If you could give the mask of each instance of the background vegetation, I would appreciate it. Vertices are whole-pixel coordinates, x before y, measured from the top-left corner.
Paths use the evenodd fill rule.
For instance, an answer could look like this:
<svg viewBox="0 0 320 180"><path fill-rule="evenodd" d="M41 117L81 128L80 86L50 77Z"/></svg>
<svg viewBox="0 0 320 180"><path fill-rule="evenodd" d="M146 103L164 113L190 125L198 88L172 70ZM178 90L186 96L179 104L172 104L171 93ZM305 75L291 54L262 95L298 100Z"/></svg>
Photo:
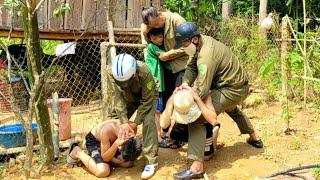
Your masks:
<svg viewBox="0 0 320 180"><path fill-rule="evenodd" d="M298 0L269 0L267 11L275 13L273 29L268 34L268 39L261 37L258 24L259 8L260 0L244 0L240 1L236 0L231 1L233 9L231 16L228 20L222 23L221 10L221 4L225 1L219 0L209 0L205 1L197 0L193 1L187 0L165 0L165 8L179 13L189 21L195 21L201 28L204 33L212 36L228 45L245 67L250 77L251 82L268 91L268 98L273 100L279 98L278 96L281 86L280 41L280 28L281 18L287 14L290 18L296 33L299 39L303 39L303 8L302 1ZM289 84L290 93L291 100L301 102L303 95L303 81L299 77L303 76L303 58L302 54L293 41L291 48L287 58L289 62L290 79ZM320 0L310 0L306 1L307 17L307 39L315 39L319 41L320 34ZM308 64L309 62L308 73L308 77L320 78L320 44L307 42ZM320 82L309 81L310 87L308 93L308 97L311 101L310 105L315 105L320 108Z"/></svg>

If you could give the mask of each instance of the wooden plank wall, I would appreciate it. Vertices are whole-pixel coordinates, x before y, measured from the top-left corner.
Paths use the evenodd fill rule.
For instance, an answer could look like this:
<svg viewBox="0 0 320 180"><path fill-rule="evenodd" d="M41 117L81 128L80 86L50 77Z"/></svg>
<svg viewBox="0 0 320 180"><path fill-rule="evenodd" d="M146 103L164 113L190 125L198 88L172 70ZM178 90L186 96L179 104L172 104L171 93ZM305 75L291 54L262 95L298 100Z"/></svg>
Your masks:
<svg viewBox="0 0 320 180"><path fill-rule="evenodd" d="M95 32L107 31L107 0L65 0L69 4L72 11L66 12L64 16L58 18L53 15L54 10L58 8L60 4L51 0L45 0L39 9L38 14L38 19L40 30L54 31L58 32L60 31L71 30ZM151 6L160 7L162 3L162 0L109 0L110 7L109 10L109 17L115 28L140 28L140 24L142 23L141 12L143 7ZM2 13L0 19L0 29L8 29L11 25L11 17L5 9L2 9ZM22 27L22 18L15 15L13 17L13 22L14 28L21 29ZM0 0L0 6L3 4L4 0Z"/></svg>
<svg viewBox="0 0 320 180"><path fill-rule="evenodd" d="M37 13L38 20L38 24L40 29L47 29L48 25L48 8L47 3L48 5L48 0L45 0L43 4L40 7ZM41 0L37 0L38 3Z"/></svg>
<svg viewBox="0 0 320 180"><path fill-rule="evenodd" d="M9 28L9 23L10 19L8 18L11 16L9 16L7 11L3 8L2 7L0 21L2 27L7 28ZM4 0L0 0L0 5L2 6L4 2Z"/></svg>
<svg viewBox="0 0 320 180"><path fill-rule="evenodd" d="M67 11L65 15L64 29L69 30L79 30L81 29L82 17L82 0L67 0L67 3L69 3L71 9L68 13Z"/></svg>
<svg viewBox="0 0 320 180"><path fill-rule="evenodd" d="M111 0L110 3L110 18L113 22L113 26L116 27L121 28L125 28L126 26L126 11L127 9L126 4L126 0Z"/></svg>

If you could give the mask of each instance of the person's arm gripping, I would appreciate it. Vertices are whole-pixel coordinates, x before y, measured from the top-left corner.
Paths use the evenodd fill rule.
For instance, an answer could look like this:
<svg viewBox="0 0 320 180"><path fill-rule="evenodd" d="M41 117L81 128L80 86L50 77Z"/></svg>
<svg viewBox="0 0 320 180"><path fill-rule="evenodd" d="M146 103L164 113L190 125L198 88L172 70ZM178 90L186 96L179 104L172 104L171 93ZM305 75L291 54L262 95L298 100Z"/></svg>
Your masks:
<svg viewBox="0 0 320 180"><path fill-rule="evenodd" d="M186 68L185 73L182 79L182 84L188 84L186 85L191 86L197 77L198 72L197 67L197 58L195 57L193 58L192 58L190 62L188 64Z"/></svg>
<svg viewBox="0 0 320 180"><path fill-rule="evenodd" d="M117 138L117 140L111 145L108 137L103 137L101 141L101 155L104 161L106 162L110 162L114 157L117 151L119 146L124 142L124 140Z"/></svg>
<svg viewBox="0 0 320 180"><path fill-rule="evenodd" d="M221 62L216 58L218 57L213 54L212 46L211 48L206 47L208 48L203 47L203 49L201 49L201 51L198 56L197 64L197 68L198 74L196 79L194 82L194 86L196 87L196 91L200 97L200 98L204 100L209 94L213 79L216 75L219 66L219 62Z"/></svg>
<svg viewBox="0 0 320 180"><path fill-rule="evenodd" d="M199 107L201 111L203 116L208 122L214 126L217 122L217 115L215 111L214 107L212 103L212 99L210 95L208 95L206 99L203 102L202 99L195 93L196 95L194 97L195 101Z"/></svg>
<svg viewBox="0 0 320 180"><path fill-rule="evenodd" d="M153 77L149 71L148 74L144 75L145 76L141 83L142 87L142 93L141 91L142 96L140 101L140 105L137 110L137 115L134 121L135 123L139 125L140 124L144 121L143 120L147 114L152 108L153 105L154 107L154 99L156 86L154 81Z"/></svg>
<svg viewBox="0 0 320 180"><path fill-rule="evenodd" d="M182 49L171 49L173 50L168 50L170 51L160 53L159 58L162 61L168 61L173 60L184 55L185 55L185 51Z"/></svg>
<svg viewBox="0 0 320 180"><path fill-rule="evenodd" d="M113 107L122 125L123 124L128 122L127 112L127 109L125 101L121 92L119 88L116 84L115 81L112 76L111 70L108 70L107 76L107 80L108 86L110 89L111 94L107 95L112 97L111 98L111 99Z"/></svg>

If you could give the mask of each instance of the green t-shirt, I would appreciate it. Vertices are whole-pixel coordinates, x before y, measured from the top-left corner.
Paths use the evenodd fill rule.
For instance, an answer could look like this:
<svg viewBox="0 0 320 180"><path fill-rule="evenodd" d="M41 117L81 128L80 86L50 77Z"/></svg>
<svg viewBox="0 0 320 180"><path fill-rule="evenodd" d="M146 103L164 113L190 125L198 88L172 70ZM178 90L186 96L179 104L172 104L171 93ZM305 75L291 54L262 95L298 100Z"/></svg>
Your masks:
<svg viewBox="0 0 320 180"><path fill-rule="evenodd" d="M155 80L158 86L158 92L162 92L165 90L164 75L163 65L158 57L161 52L165 52L165 51L154 44L153 43L149 43L147 47L147 52L146 63L149 68L150 69Z"/></svg>

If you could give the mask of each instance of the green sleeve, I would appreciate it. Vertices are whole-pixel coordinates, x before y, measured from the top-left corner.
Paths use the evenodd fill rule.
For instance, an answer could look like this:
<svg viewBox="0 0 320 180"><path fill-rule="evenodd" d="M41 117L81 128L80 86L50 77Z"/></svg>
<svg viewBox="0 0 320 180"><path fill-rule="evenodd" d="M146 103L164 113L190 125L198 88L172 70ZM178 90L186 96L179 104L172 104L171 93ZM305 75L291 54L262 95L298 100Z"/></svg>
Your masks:
<svg viewBox="0 0 320 180"><path fill-rule="evenodd" d="M158 58L157 57L156 46L152 45L154 44L149 44L147 47L147 52L146 61L145 61L147 65L151 71L154 76L155 74L155 73L157 65Z"/></svg>
<svg viewBox="0 0 320 180"><path fill-rule="evenodd" d="M194 84L197 88L197 92L201 99L202 99L206 98L209 93L209 91L211 87L213 79L216 75L219 64L220 61L218 56L216 56L214 52L213 54L213 50L212 46L208 46L210 47L202 48L198 56L197 63L198 73L197 78L194 83Z"/></svg>
<svg viewBox="0 0 320 180"><path fill-rule="evenodd" d="M142 97L140 100L140 105L137 110L137 115L134 121L136 124L140 124L144 121L143 120L147 114L152 108L154 105L155 90L156 86L153 77L150 72L144 72L147 73L142 75L144 76L141 83L142 85L142 90L141 95L142 93Z"/></svg>
<svg viewBox="0 0 320 180"><path fill-rule="evenodd" d="M114 109L121 123L125 123L128 122L127 111L127 107L124 99L120 89L116 84L112 76L111 70L109 70L107 74L107 79L108 87L110 88L112 105L113 105L113 109Z"/></svg>

